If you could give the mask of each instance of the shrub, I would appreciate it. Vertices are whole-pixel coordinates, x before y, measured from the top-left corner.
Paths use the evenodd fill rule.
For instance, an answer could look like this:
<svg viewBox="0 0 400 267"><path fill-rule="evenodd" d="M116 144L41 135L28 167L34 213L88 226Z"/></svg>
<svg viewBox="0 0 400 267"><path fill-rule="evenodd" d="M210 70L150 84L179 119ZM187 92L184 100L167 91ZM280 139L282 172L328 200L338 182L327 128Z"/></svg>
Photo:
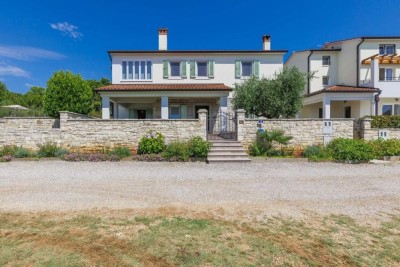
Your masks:
<svg viewBox="0 0 400 267"><path fill-rule="evenodd" d="M16 146L4 146L0 151L0 157L2 156L13 155L15 152L17 148Z"/></svg>
<svg viewBox="0 0 400 267"><path fill-rule="evenodd" d="M328 146L333 158L336 160L345 161L356 163L363 161L367 161L372 159L377 155L375 155L373 147L368 143L363 140L359 139L353 139L339 138L330 142Z"/></svg>
<svg viewBox="0 0 400 267"><path fill-rule="evenodd" d="M120 158L116 155L110 155L98 153L89 154L71 153L66 155L62 158L62 159L66 161L77 162L82 161L101 162L106 161L110 161L115 162L120 160Z"/></svg>
<svg viewBox="0 0 400 267"><path fill-rule="evenodd" d="M154 162L160 162L165 161L161 153L157 153L159 154L147 154L135 155L133 158L133 160L137 161Z"/></svg>
<svg viewBox="0 0 400 267"><path fill-rule="evenodd" d="M188 152L190 157L200 157L204 158L207 157L209 151L212 145L211 143L204 140L200 137L195 137L191 139L190 139L188 143Z"/></svg>
<svg viewBox="0 0 400 267"><path fill-rule="evenodd" d="M270 130L272 131L257 132L257 136L255 141L249 146L249 154L253 156L266 156L264 155L273 156L282 156L286 155L284 147L286 146L293 137L285 135L283 130ZM279 150L275 149L279 146Z"/></svg>
<svg viewBox="0 0 400 267"><path fill-rule="evenodd" d="M57 148L55 152L54 153L54 157L62 157L67 154L68 154L68 150L66 149L61 148Z"/></svg>
<svg viewBox="0 0 400 267"><path fill-rule="evenodd" d="M320 146L309 146L305 148L303 155L306 158L317 160L320 159L329 159L331 158L330 151L324 147Z"/></svg>
<svg viewBox="0 0 400 267"><path fill-rule="evenodd" d="M149 131L146 136L143 136L139 142L138 153L141 154L156 154L162 152L165 148L164 137L161 133L154 131Z"/></svg>
<svg viewBox="0 0 400 267"><path fill-rule="evenodd" d="M42 145L38 145L39 149L37 152L37 156L40 157L55 157L55 154L57 150L58 146L54 143L49 142Z"/></svg>
<svg viewBox="0 0 400 267"><path fill-rule="evenodd" d="M400 140L398 139L389 139L385 140L379 139L378 140L370 141L369 143L372 147L376 156L378 157L389 156L395 156L400 155Z"/></svg>
<svg viewBox="0 0 400 267"><path fill-rule="evenodd" d="M371 127L374 128L400 128L400 116L398 115L389 116L385 115L381 115L383 116L371 116L372 120L371 123Z"/></svg>
<svg viewBox="0 0 400 267"><path fill-rule="evenodd" d="M107 152L108 155L111 156L117 156L119 158L123 158L128 157L132 155L131 150L127 147L117 147Z"/></svg>
<svg viewBox="0 0 400 267"><path fill-rule="evenodd" d="M15 151L13 155L16 158L25 158L30 156L33 154L27 149L22 147L18 147Z"/></svg>
<svg viewBox="0 0 400 267"><path fill-rule="evenodd" d="M13 157L10 155L5 155L0 157L0 162L10 162L11 161Z"/></svg>
<svg viewBox="0 0 400 267"><path fill-rule="evenodd" d="M172 142L167 146L165 150L162 154L163 158L167 159L171 159L175 157L177 160L178 161L188 161L190 156L189 155L189 147L187 142Z"/></svg>
<svg viewBox="0 0 400 267"><path fill-rule="evenodd" d="M87 160L86 159L85 155L77 153L71 153L66 155L62 158L62 159L66 161L76 162L81 161Z"/></svg>

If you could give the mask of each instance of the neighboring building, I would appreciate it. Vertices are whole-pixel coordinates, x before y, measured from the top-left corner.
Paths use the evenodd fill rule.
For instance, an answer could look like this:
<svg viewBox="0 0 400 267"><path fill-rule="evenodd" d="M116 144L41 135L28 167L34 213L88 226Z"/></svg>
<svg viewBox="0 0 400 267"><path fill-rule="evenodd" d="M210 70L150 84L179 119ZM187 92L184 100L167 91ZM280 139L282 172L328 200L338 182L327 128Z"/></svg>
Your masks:
<svg viewBox="0 0 400 267"><path fill-rule="evenodd" d="M167 50L167 29L159 29L159 50L153 51L129 50L116 50L108 51L111 60L112 72L112 85L102 87L97 89L102 99L102 118L135 119L186 119L197 118L197 110L202 109L207 109L211 118L215 118L220 111L227 111L232 89L235 83L241 82L253 75L257 77L270 77L283 67L283 56L288 50L270 50L270 36L263 36L263 49L252 51L238 50L234 51L202 50L188 51ZM209 124L209 128L213 126Z"/></svg>
<svg viewBox="0 0 400 267"><path fill-rule="evenodd" d="M295 66L305 73L314 73L315 77L308 80L304 92L303 110L300 115L301 117L318 118L357 118L369 115L400 115L400 57L395 49L400 46L400 37L361 37L352 39L326 43L321 49L317 49L294 52L286 62L284 66Z"/></svg>

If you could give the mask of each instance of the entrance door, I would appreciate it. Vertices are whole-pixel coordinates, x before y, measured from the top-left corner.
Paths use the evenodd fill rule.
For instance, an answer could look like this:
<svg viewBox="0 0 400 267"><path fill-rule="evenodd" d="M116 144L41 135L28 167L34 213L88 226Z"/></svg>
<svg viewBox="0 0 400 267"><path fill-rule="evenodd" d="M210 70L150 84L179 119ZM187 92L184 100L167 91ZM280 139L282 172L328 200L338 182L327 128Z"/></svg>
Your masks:
<svg viewBox="0 0 400 267"><path fill-rule="evenodd" d="M201 105L203 106L198 105L200 106L195 106L195 118L197 119L199 118L198 113L199 110L202 109L206 109L207 111L207 131L209 131L210 130L209 119L210 116L209 107L208 105Z"/></svg>
<svg viewBox="0 0 400 267"><path fill-rule="evenodd" d="M137 110L138 114L138 119L146 119L146 110Z"/></svg>
<svg viewBox="0 0 400 267"><path fill-rule="evenodd" d="M345 107L345 118L351 118L351 106L347 106L349 107Z"/></svg>

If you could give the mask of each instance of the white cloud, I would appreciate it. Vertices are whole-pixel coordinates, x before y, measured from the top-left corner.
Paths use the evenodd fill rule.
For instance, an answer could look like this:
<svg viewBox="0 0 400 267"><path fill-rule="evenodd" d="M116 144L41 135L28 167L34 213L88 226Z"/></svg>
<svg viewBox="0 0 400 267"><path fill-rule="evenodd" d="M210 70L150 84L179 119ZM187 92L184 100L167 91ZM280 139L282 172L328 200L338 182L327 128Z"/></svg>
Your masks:
<svg viewBox="0 0 400 267"><path fill-rule="evenodd" d="M6 64L0 64L0 76L7 76L26 77L30 77L30 73L18 67Z"/></svg>
<svg viewBox="0 0 400 267"><path fill-rule="evenodd" d="M70 37L74 39L79 39L84 36L83 35L82 33L78 31L78 27L73 25L66 22L60 22L56 23L51 23L50 26L52 29L57 30Z"/></svg>
<svg viewBox="0 0 400 267"><path fill-rule="evenodd" d="M25 83L25 86L29 88L36 86L34 85L29 83Z"/></svg>
<svg viewBox="0 0 400 267"><path fill-rule="evenodd" d="M0 45L0 58L3 57L15 59L28 61L36 59L61 59L65 57L65 56L59 53L48 50L33 47L25 46L8 46Z"/></svg>

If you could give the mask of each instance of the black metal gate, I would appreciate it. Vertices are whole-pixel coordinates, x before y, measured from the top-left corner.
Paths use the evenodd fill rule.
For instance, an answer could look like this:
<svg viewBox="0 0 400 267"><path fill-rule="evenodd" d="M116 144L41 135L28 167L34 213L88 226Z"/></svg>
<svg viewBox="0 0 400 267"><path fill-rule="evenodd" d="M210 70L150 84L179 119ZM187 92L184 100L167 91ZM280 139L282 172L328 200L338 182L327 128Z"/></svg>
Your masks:
<svg viewBox="0 0 400 267"><path fill-rule="evenodd" d="M210 118L210 126L208 135L208 139L211 140L236 140L237 138L237 133L236 118L235 113L231 112L226 112L220 111L219 113L215 115Z"/></svg>

